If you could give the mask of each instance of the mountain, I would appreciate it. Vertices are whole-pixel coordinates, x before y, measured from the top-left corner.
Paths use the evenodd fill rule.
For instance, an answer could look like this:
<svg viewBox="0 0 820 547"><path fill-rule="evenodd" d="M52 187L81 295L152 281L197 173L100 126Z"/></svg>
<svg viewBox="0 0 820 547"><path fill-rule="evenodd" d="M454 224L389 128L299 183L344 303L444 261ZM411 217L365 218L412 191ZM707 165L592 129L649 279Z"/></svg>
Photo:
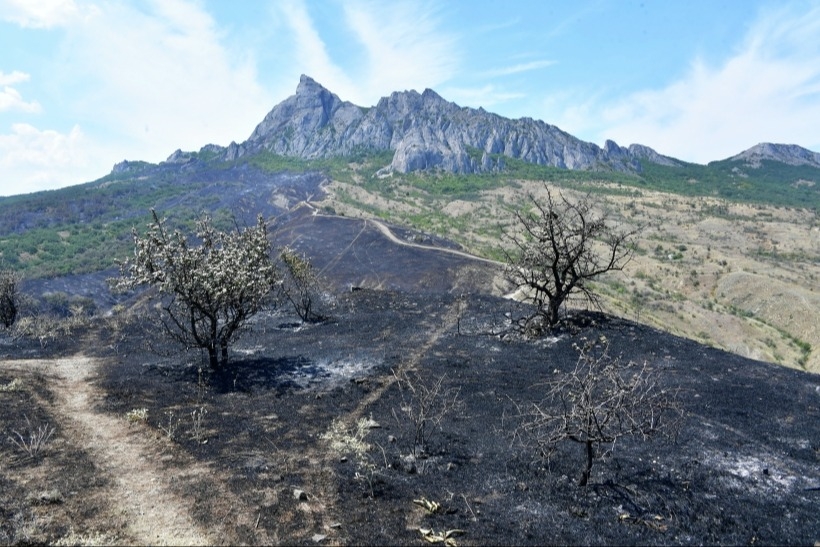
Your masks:
<svg viewBox="0 0 820 547"><path fill-rule="evenodd" d="M760 167L762 160L773 161L795 166L804 165L817 168L820 168L820 153L813 152L809 150L796 145L765 143L760 143L747 150L728 159L727 161L743 162L750 167L755 168Z"/></svg>
<svg viewBox="0 0 820 547"><path fill-rule="evenodd" d="M662 166L661 177L693 179L689 171L708 168L662 155L648 146L635 143L625 148L610 140L606 141L603 148L575 137L550 124L530 118L508 119L480 108L462 107L446 100L432 90L394 92L371 107L363 107L343 100L308 76L302 75L295 93L274 107L257 126L246 141L223 147L211 144L202 148L198 154L177 150L166 161L180 164L201 157L232 162L266 152L279 156L309 160L357 156L389 152L393 158L379 174L436 171L461 174L505 172L509 158L537 165L570 170L618 172L642 176L647 165ZM762 161L820 169L820 154L795 145L761 143L733 157L710 164L716 176L747 177L742 168L759 168ZM790 184L803 180L802 174L793 180L791 171L787 177ZM815 182L816 174L810 172L808 182ZM654 167L649 177L659 174ZM694 178L711 178L709 173Z"/></svg>
<svg viewBox="0 0 820 547"><path fill-rule="evenodd" d="M451 173L464 174L503 171L507 157L534 164L574 170L610 170L636 173L641 171L641 158L670 166L676 161L660 155L649 147L638 145L624 148L609 140L603 148L576 138L554 126L532 118L510 119L478 109L463 107L447 101L432 90L395 92L370 108L361 107L341 99L309 77L302 75L294 95L274 107L245 142L222 149L221 159L232 160L266 151L279 155L309 159L347 156L358 153L394 151L393 159L386 171L404 173L422 170L440 170Z"/></svg>
<svg viewBox="0 0 820 547"><path fill-rule="evenodd" d="M221 229L252 223L257 213L276 220L277 230L295 234L308 255L322 257L338 236L338 229L317 231L320 216L372 217L420 231L406 237L407 241L426 241L433 235L452 240L485 257L498 257L499 225L529 190L545 182L573 191L593 192L621 215L644 215L654 227L640 247L646 252L629 295L613 288L614 301L639 315L649 310L655 325L744 354L818 370L818 362L810 348L819 346L811 287L816 286L817 213L820 209L820 171L815 153L793 145L762 144L736 156L704 165L683 162L636 143L625 149L610 141L602 148L580 140L547 123L526 118L515 120L448 102L431 90L395 92L368 109L347 103L308 77L302 77L295 95L273 108L246 141L226 147L210 144L195 152L175 151L165 162L123 161L98 181L46 192L0 199L0 267L12 268L25 279L25 291L67 313L65 294L92 299L103 310L116 300L107 291L104 277L116 274L116 261L134 252L131 231L150 221L150 208L169 218L173 225L188 231L202 214L209 214ZM351 285L391 283L374 265L382 260L377 253L361 258L362 273L349 268ZM317 215L301 217L298 231L293 217L303 201L310 201ZM667 304L671 293L691 306L689 314ZM750 333L745 314L762 314ZM433 285L447 276L439 272L424 282ZM742 315L744 323L733 330L726 326Z"/></svg>

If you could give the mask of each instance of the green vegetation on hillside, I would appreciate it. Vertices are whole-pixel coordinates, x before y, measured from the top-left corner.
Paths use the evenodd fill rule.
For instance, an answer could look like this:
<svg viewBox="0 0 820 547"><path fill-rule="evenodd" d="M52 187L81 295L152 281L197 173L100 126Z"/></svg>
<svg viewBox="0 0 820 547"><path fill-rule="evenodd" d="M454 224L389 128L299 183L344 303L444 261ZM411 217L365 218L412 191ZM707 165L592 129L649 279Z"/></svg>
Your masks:
<svg viewBox="0 0 820 547"><path fill-rule="evenodd" d="M335 180L346 182L354 182L353 176L354 172L359 172L365 180L374 178L377 170L392 162L393 151L377 152L360 151L348 156L327 158L306 159L277 155L270 152L261 152L255 155L238 160L271 173L286 171L301 173L309 171L322 171ZM351 164L356 165L353 169Z"/></svg>
<svg viewBox="0 0 820 547"><path fill-rule="evenodd" d="M200 192L206 185L203 181L179 184L172 172L151 170L154 165L141 163L125 172L113 173L93 182L61 189L0 199L0 257L9 267L27 278L46 278L71 274L89 273L109 268L132 251L131 231L133 227L141 228L150 221L150 209L155 208L162 214L173 207L175 224L190 228L203 211L209 211L218 227L224 228L232 225L230 212L216 207L217 197Z"/></svg>
<svg viewBox="0 0 820 547"><path fill-rule="evenodd" d="M649 163L645 164L639 185L650 189L669 192L687 196L709 196L722 198L732 201L814 209L820 208L820 169L804 166L795 166L764 160L759 168L752 168L740 163L726 160L718 162L713 162L708 165L686 164L677 167L665 166Z"/></svg>
<svg viewBox="0 0 820 547"><path fill-rule="evenodd" d="M596 193L635 195L650 189L688 196L709 196L735 201L820 210L820 169L763 161L758 168L726 160L705 166L692 164L670 167L645 162L642 174L601 171L576 171L536 165L519 160L492 155L494 163L503 158L504 172L460 175L441 172L379 175L378 171L390 164L393 153L361 150L349 156L308 160L285 157L265 152L231 162L216 161L214 151L193 153L198 171L192 176L184 166L130 161L123 169L93 182L62 189L0 199L0 258L26 277L47 277L95 271L109 267L130 248L130 228L149 222L149 209L172 210L174 219L187 226L204 211L210 211L219 227L230 223L231 211L220 205L220 199L235 190L238 195L249 185L230 170L247 165L266 173L322 171L333 180L356 185L393 201L415 206L440 198L474 201L487 190L513 186L520 180L549 181L566 187ZM456 239L471 221L469 215L454 216L424 205L411 214L395 213L394 221L403 222ZM488 236L499 233L496 227L485 226L480 229ZM392 215L375 208L372 212L386 219ZM206 191L218 179L220 192ZM471 150L475 160L480 160L480 150ZM341 200L356 201L342 194Z"/></svg>

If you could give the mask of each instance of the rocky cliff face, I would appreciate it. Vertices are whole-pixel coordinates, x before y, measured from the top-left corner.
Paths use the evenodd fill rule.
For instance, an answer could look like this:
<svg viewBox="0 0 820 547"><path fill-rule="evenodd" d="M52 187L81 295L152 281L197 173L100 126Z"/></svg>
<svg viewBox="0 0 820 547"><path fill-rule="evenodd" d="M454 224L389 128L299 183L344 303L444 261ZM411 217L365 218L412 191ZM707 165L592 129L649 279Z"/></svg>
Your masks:
<svg viewBox="0 0 820 547"><path fill-rule="evenodd" d="M341 99L307 76L302 76L295 94L276 106L256 128L248 140L240 144L233 143L224 150L224 159L229 160L266 150L277 154L308 159L348 155L363 151L395 151L389 170L401 172L436 169L454 173L473 173L503 170L505 158L515 158L537 164L569 169L640 171L639 159L663 158L648 147L624 148L609 140L603 148L578 139L554 126L528 118L512 120L478 109L462 107L447 101L429 88L420 94L415 91L395 92L379 101L373 108L363 108Z"/></svg>
<svg viewBox="0 0 820 547"><path fill-rule="evenodd" d="M795 145L764 143L760 143L745 151L728 159L731 161L742 161L748 164L752 167L759 167L762 160L766 160L775 161L792 165L806 165L820 168L820 154Z"/></svg>
<svg viewBox="0 0 820 547"><path fill-rule="evenodd" d="M439 170L459 174L503 171L506 158L514 158L536 164L568 169L640 172L642 161L672 167L685 165L682 161L660 154L648 146L633 144L625 148L608 139L603 148L581 140L545 122L528 118L510 119L479 109L461 107L444 99L432 90L395 92L380 99L376 106L366 108L344 101L309 77L302 75L295 94L273 108L245 142L239 144L232 142L227 148L211 144L202 148L199 155L229 161L268 150L279 155L311 159L353 155L358 153L393 151L392 163L382 171L408 172L422 170ZM741 161L751 167L759 167L763 159L793 165L807 165L820 168L820 154L794 145L762 143L724 161ZM172 163L187 163L197 158L196 154L177 150L166 161ZM129 161L115 166L114 172L130 168Z"/></svg>

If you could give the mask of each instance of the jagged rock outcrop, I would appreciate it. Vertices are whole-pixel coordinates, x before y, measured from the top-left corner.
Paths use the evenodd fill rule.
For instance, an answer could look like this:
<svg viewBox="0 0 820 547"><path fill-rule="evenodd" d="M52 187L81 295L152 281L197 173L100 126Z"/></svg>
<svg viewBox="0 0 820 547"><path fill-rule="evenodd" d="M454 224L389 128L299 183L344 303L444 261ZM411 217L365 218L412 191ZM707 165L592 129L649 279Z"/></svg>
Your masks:
<svg viewBox="0 0 820 547"><path fill-rule="evenodd" d="M234 160L245 155L265 151L308 159L350 155L358 152L395 151L389 170L401 172L435 169L456 173L490 172L505 169L505 158L515 158L532 163L570 169L640 171L639 157L630 150L608 140L604 148L578 139L554 126L529 118L513 120L478 109L463 107L447 101L432 90L395 92L381 99L374 107L364 108L342 100L309 77L302 75L295 94L276 106L255 129L248 140L240 144L232 143L223 152L224 160ZM642 155L662 157L647 147L641 147Z"/></svg>
<svg viewBox="0 0 820 547"><path fill-rule="evenodd" d="M444 99L432 90L394 92L369 109L344 101L308 76L302 75L295 94L275 106L258 125L247 140L239 144L232 142L226 148L209 143L197 153L176 150L165 162L192 166L199 160L219 159L229 161L266 151L280 155L309 159L350 156L365 153L393 151L392 162L379 173L437 170L460 174L504 171L509 157L531 163L567 169L642 172L642 161L672 167L684 166L684 162L660 154L648 146L632 143L627 149L608 139L602 147L579 139L554 126L532 118L508 119L480 108L461 107ZM724 161L741 161L751 167L759 167L764 159L792 165L806 165L820 168L820 154L795 145L762 143ZM114 173L135 168L126 160L114 167Z"/></svg>
<svg viewBox="0 0 820 547"><path fill-rule="evenodd" d="M681 166L682 162L673 158L659 154L654 150L648 146L637 144L631 144L628 148L629 155L633 158L639 160L644 160L649 162L666 166Z"/></svg>
<svg viewBox="0 0 820 547"><path fill-rule="evenodd" d="M761 143L728 159L728 161L743 161L752 167L759 167L762 160L768 160L775 161L792 165L805 165L820 168L820 154L796 145L767 143Z"/></svg>
<svg viewBox="0 0 820 547"><path fill-rule="evenodd" d="M178 149L170 155L165 161L167 163L175 163L182 164L187 163L191 161L195 158L195 154L191 152L184 152L180 149Z"/></svg>

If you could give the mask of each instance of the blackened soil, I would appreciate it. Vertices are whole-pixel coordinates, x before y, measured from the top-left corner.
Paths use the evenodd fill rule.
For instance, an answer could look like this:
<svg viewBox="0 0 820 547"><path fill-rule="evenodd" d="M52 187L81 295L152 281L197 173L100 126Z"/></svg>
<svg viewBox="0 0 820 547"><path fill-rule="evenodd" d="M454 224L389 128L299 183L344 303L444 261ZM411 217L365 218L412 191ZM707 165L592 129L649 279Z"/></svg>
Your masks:
<svg viewBox="0 0 820 547"><path fill-rule="evenodd" d="M813 544L820 539L820 377L715 350L638 324L586 312L540 340L527 340L510 332L510 321L525 314L520 304L483 294L495 278L492 268L445 251L392 243L373 222L325 217L303 207L281 220L272 232L278 245L287 244L310 255L335 295L321 304L333 319L320 324L304 325L284 309L259 316L231 352L232 365L214 373L200 352L183 353L152 329L152 318L123 323L105 319L49 343L0 336L0 359L44 359L83 354L103 363L94 385L100 390L99 411L123 417L131 410L147 408L149 433L185 455L155 462L173 493L194 503L190 518L209 531L232 527L223 542L309 544L425 544L448 533L459 544ZM543 401L546 382L574 366L578 357L574 345L606 338L612 357L650 365L661 373L663 387L678 388L686 418L675 441L622 439L606 459L596 462L588 487L577 487L583 456L580 445L562 445L547 463L517 437L519 409ZM25 458L7 438L26 421L59 425L62 417L51 415L49 379L30 376L26 390L0 393L3 441L0 445L0 542L58 541L71 530L111 538L124 537L99 526L112 521L100 496L105 486L86 450L58 431L59 442L41 458ZM431 398L421 434L405 411L439 383L441 396ZM193 480L178 481L180 462L193 460L210 471ZM0 387L16 379L0 366ZM395 232L404 242L415 243L414 235ZM409 376L411 385L395 380Z"/></svg>
<svg viewBox="0 0 820 547"><path fill-rule="evenodd" d="M260 317L232 352L233 363L226 371L210 372L199 354L162 354L147 350L147 337L134 328L125 338L101 332L97 350L108 362L101 385L107 394L103 410L117 414L144 407L149 410L149 422L159 433L170 418L179 422L175 443L214 472L183 494L196 500L195 518L206 525L221 517L209 508L214 499L210 481L219 481L241 500L255 525L235 531L247 543L260 542L260 530L280 542L302 544L427 544L420 529L439 535L451 530L457 544L813 544L820 539L820 377L720 352L634 323L597 314L584 314L553 335L533 342L507 333L508 319L522 313L517 304L496 297L362 290L338 295L331 322L304 326L283 312ZM603 336L610 342L610 355L660 368L665 386L680 388L686 419L676 441L627 439L619 443L609 457L597 462L587 488L576 486L583 457L580 445L563 445L548 463L516 440L518 407L543 400L545 382L576 363L574 344ZM461 404L444 414L439 427L426 426L424 453L417 449L415 428L402 409L415 401L395 377L409 370L417 389L443 378L442 387ZM357 423L364 423L359 445L338 442L343 431L353 440ZM413 502L424 499L440 504L434 513ZM197 429L192 412L207 410Z"/></svg>
<svg viewBox="0 0 820 547"><path fill-rule="evenodd" d="M278 219L272 230L272 237L276 247L286 245L307 254L324 280L341 290L353 287L428 293L447 292L491 292L499 269L480 261L473 261L447 251L457 250L455 245L445 240L395 226L388 228L402 244L397 245L381 232L374 221L317 214L308 207L302 207Z"/></svg>

